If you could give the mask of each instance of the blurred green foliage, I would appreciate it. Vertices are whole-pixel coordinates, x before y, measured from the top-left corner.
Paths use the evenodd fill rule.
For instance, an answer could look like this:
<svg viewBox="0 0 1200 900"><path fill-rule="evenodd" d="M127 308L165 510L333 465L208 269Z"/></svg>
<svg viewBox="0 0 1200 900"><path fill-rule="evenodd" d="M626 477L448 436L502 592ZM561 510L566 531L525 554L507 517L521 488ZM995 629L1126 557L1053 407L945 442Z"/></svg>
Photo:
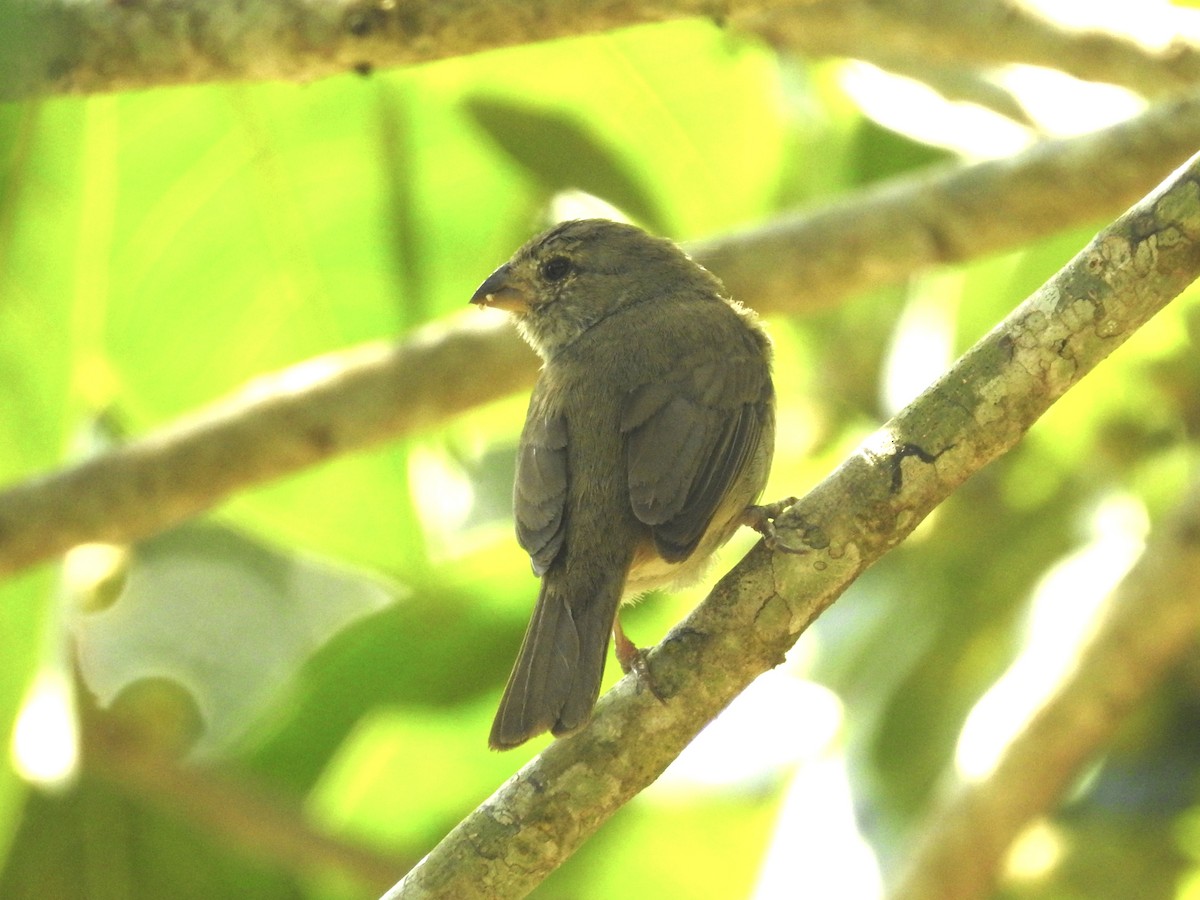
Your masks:
<svg viewBox="0 0 1200 900"><path fill-rule="evenodd" d="M679 240L706 236L947 158L948 154L870 123L840 89L835 65L786 60L704 23L684 23L498 52L397 72L335 78L308 85L207 86L0 106L0 481L15 481L90 453L97 421L143 435L269 371L358 341L398 337L427 321L459 315L478 281L545 222L549 204L564 189L583 189ZM78 673L85 719L113 720L156 752L193 747L195 772L241 786L179 802L177 795L130 769L88 765L69 788L46 794L0 769L0 897L349 898L373 896L383 884L281 854L265 830L254 839L212 823L239 818L239 797L269 797L300 828L371 850L400 874L540 746L496 756L485 749L488 722L524 627L536 585L512 536L506 500L523 397L481 408L399 445L353 455L235 497L210 517L134 548L112 598L98 604L69 579L43 569L0 585L0 729L6 738L36 669L63 664ZM1091 540L1095 512L1116 496L1158 515L1173 504L1192 470L1200 378L1193 342L1199 311L1184 297L1052 410L1017 451L978 476L823 618L787 669L830 687L845 707L832 745L846 760L858 823L888 872L951 759L964 716L1021 649L1029 598L1050 567ZM890 414L883 386L913 309L935 310L947 364L1065 261L1095 229L1074 230L1038 244L847 301L834 310L772 321L781 407L778 457L768 496L799 493ZM1057 865L1006 888L1008 897L1164 897L1199 882L1194 676L1161 695L1054 826L1064 851ZM785 746L751 772L676 779L636 800L536 894L548 898L660 897L727 898L751 896L801 752ZM700 592L639 605L626 624L644 642L657 639ZM1097 879L1097 859L1121 859Z"/></svg>

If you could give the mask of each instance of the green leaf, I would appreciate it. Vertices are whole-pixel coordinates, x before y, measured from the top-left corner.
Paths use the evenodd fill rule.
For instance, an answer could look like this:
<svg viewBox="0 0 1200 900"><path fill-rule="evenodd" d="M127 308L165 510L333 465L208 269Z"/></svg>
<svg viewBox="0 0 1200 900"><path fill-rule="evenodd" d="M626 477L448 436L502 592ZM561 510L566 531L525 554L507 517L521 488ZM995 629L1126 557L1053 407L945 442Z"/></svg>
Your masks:
<svg viewBox="0 0 1200 900"><path fill-rule="evenodd" d="M603 199L654 231L663 232L669 227L651 192L642 184L639 176L614 149L606 145L603 137L571 114L482 96L466 100L466 110L509 157L535 179L547 195L577 188Z"/></svg>
<svg viewBox="0 0 1200 900"><path fill-rule="evenodd" d="M285 690L288 679L332 636L352 622L391 603L392 593L377 581L318 560L282 551L219 525L192 524L167 532L136 546L121 596L105 609L80 615L73 623L81 676L103 707L109 705L143 681L165 680L180 685L193 700L204 727L195 749L199 754L219 751L240 737Z"/></svg>

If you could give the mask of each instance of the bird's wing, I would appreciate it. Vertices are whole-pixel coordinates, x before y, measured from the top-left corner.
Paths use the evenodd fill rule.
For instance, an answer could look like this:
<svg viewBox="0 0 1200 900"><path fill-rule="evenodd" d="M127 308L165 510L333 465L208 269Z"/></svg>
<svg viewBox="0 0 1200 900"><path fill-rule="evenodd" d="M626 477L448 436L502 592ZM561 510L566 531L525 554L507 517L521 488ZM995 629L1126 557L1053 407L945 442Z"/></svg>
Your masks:
<svg viewBox="0 0 1200 900"><path fill-rule="evenodd" d="M686 559L695 549L707 529L719 505L756 450L773 390L760 354L740 353L734 348L731 356L713 360L711 351L700 358L682 361L667 378L644 385L630 393L623 410L622 431L626 434L628 482L632 508L638 519L651 527L659 554L670 563Z"/></svg>
<svg viewBox="0 0 1200 900"><path fill-rule="evenodd" d="M559 552L563 544L567 493L567 428L564 416L538 409L536 392L519 444L514 487L514 509L518 541L529 554L534 572L540 577L545 573Z"/></svg>

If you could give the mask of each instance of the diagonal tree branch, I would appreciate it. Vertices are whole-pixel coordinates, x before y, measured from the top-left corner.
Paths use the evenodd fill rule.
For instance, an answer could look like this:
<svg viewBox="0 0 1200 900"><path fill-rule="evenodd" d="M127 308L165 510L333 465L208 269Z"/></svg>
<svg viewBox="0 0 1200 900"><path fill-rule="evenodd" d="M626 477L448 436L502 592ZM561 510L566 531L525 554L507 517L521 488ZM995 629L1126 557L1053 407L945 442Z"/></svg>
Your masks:
<svg viewBox="0 0 1200 900"><path fill-rule="evenodd" d="M1009 249L1064 229L1109 218L1135 201L1200 146L1200 93L1155 106L1132 120L1080 137L1047 141L1011 157L965 166L947 167L893 179L839 199L822 209L797 211L755 228L706 242L696 248L695 257L721 277L734 297L766 314L837 304L849 295L897 282L929 266L958 262Z"/></svg>
<svg viewBox="0 0 1200 900"><path fill-rule="evenodd" d="M1092 757L1106 745L1142 700L1165 676L1170 667L1194 649L1200 621L1200 486L1194 486L1181 505L1154 531L1140 559L1116 589L1094 634L1079 652L1077 662L1006 749L987 778L976 783L956 785L931 814L905 871L889 895L894 900L964 900L991 896L1004 855L1023 828L1036 817L1053 808Z"/></svg>
<svg viewBox="0 0 1200 900"><path fill-rule="evenodd" d="M932 509L979 469L1015 445L1040 414L1200 274L1200 155L1106 229L933 385L782 518L781 541L806 553L770 552L760 543L648 657L662 703L627 677L601 699L592 722L581 732L552 744L469 815L411 872L386 895L387 899L523 897L635 794L654 781L703 726L758 675L779 663L802 631L870 565L907 536Z"/></svg>
<svg viewBox="0 0 1200 900"><path fill-rule="evenodd" d="M144 538L215 506L233 493L317 463L333 455L361 449L435 425L468 408L531 385L536 361L505 321L468 319L468 324L430 326L396 346L369 345L315 359L254 382L240 393L163 430L75 466L0 491L0 576L52 558L83 542L127 543ZM695 256L724 279L733 296L766 314L793 312L835 303L852 293L898 281L930 265L973 258L1109 215L1131 202L1200 145L1200 95L1158 105L1136 119L1087 136L1047 142L1015 157L899 179L870 189L813 212L802 212L695 247Z"/></svg>

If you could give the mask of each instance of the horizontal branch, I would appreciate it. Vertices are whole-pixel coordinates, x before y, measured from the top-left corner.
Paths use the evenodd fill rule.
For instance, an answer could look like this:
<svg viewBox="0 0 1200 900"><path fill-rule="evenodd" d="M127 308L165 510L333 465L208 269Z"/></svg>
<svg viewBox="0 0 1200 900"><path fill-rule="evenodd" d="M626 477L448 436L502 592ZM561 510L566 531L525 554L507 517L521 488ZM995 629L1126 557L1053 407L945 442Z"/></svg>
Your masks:
<svg viewBox="0 0 1200 900"><path fill-rule="evenodd" d="M1194 487L1189 496L1152 534L1139 561L1118 586L1095 633L1079 653L1077 662L1006 749L987 779L971 784L959 784L933 811L906 871L889 895L894 900L968 900L992 896L998 871L1009 848L1025 826L1054 807L1084 769L1176 662L1193 652L1200 623L1200 490Z"/></svg>
<svg viewBox="0 0 1200 900"><path fill-rule="evenodd" d="M940 380L891 421L778 522L781 542L806 553L770 552L760 543L647 658L661 702L628 677L602 698L591 722L580 733L554 742L464 820L386 896L386 900L524 897L627 801L652 782L710 720L758 675L779 663L798 637L865 569L903 539L968 477L1009 449L1056 400L1200 274L1200 157L1195 157L1160 188L1103 231L1065 267L966 354Z"/></svg>
<svg viewBox="0 0 1200 900"><path fill-rule="evenodd" d="M1181 23L1190 20L1193 24L1191 39L1178 32L1170 42L1155 46L1128 34L1094 28L1085 30L1067 26L1044 16L1034 5L1006 0L826 0L797 5L791 10L749 14L738 22L780 48L813 56L844 56L886 63L897 58L938 63L972 64L982 67L1016 62L1061 70L1080 79L1122 85L1151 98L1190 89L1200 83L1200 44L1197 40L1195 10L1177 9L1171 11ZM1146 13L1134 4L1127 7L1131 25Z"/></svg>
<svg viewBox="0 0 1200 900"><path fill-rule="evenodd" d="M467 323L428 326L396 347L369 345L312 360L250 384L244 391L173 426L75 466L0 491L0 576L54 557L82 542L131 543L213 507L234 493L315 464L331 456L394 440L532 384L536 360L505 321L468 318ZM697 258L724 279L733 296L766 314L795 312L836 303L849 294L901 280L928 266L980 256L1108 215L1129 204L1200 145L1200 96L1157 105L1136 119L1087 136L1047 142L1015 157L886 182L816 211L803 212L693 248Z"/></svg>
<svg viewBox="0 0 1200 900"><path fill-rule="evenodd" d="M788 5L795 0L660 0L654 3L621 0L401 0L145 0L46 0L14 5L0 24L0 101L50 93L91 93L215 81L279 80L305 82L341 73L407 65L549 39L599 33L618 27L710 15L718 11L761 12Z"/></svg>
<svg viewBox="0 0 1200 900"><path fill-rule="evenodd" d="M215 81L280 80L305 82L339 73L395 67L549 39L600 33L625 26L705 16L758 32L778 44L813 55L840 55L875 59L907 54L915 59L986 64L1020 62L1056 67L1082 78L1123 84L1152 97L1200 84L1200 44L1178 37L1165 47L1150 46L1127 35L1069 29L1040 17L1036 11L1008 0L663 0L651 4L632 0L402 0L292 0L43 0L9 5L0 24L0 101L54 93L92 93Z"/></svg>

